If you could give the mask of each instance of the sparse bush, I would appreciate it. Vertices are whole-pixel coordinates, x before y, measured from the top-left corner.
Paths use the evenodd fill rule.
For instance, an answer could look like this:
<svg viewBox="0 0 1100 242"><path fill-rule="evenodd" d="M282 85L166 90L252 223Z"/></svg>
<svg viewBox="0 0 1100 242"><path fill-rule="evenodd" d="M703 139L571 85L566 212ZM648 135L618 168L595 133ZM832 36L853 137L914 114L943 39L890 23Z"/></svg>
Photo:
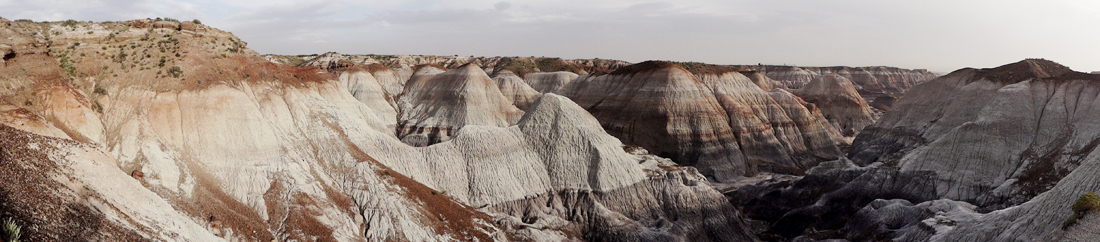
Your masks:
<svg viewBox="0 0 1100 242"><path fill-rule="evenodd" d="M25 106L29 106L33 105L33 102L28 99L29 100L25 100L24 104Z"/></svg>
<svg viewBox="0 0 1100 242"><path fill-rule="evenodd" d="M1081 195L1072 208L1075 214L1082 214L1095 209L1100 208L1100 196L1093 192L1092 192Z"/></svg>
<svg viewBox="0 0 1100 242"><path fill-rule="evenodd" d="M102 114L103 112L103 108L99 101L94 101L91 108L98 113Z"/></svg>
<svg viewBox="0 0 1100 242"><path fill-rule="evenodd" d="M21 235L21 226L15 223L13 219L9 217L3 221L3 229L8 242L19 242Z"/></svg>
<svg viewBox="0 0 1100 242"><path fill-rule="evenodd" d="M177 78L183 74L183 72L179 66L173 66L169 68L168 73L170 75L176 78Z"/></svg>
<svg viewBox="0 0 1100 242"><path fill-rule="evenodd" d="M1096 210L1100 207L1100 196L1093 192L1089 192L1080 196L1079 198L1072 206L1073 215L1070 218L1063 222L1062 229L1066 229L1076 223L1077 220L1087 214L1088 212Z"/></svg>
<svg viewBox="0 0 1100 242"><path fill-rule="evenodd" d="M124 52L124 51L120 49L119 53L116 56L116 62L120 63L124 62L128 54Z"/></svg>
<svg viewBox="0 0 1100 242"><path fill-rule="evenodd" d="M191 21L192 23L197 24L201 24L201 21L197 19L195 19Z"/></svg>
<svg viewBox="0 0 1100 242"><path fill-rule="evenodd" d="M105 95L108 94L106 89L105 89L101 87L95 87L93 93L101 95Z"/></svg>
<svg viewBox="0 0 1100 242"><path fill-rule="evenodd" d="M62 26L69 27L74 27L80 22L70 19L62 22Z"/></svg>

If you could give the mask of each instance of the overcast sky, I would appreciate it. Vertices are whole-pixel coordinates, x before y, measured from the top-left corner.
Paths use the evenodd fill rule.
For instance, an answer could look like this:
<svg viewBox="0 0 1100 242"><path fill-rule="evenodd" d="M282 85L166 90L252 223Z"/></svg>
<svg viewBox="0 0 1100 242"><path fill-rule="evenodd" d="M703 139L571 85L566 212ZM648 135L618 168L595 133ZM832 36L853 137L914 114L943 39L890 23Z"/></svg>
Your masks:
<svg viewBox="0 0 1100 242"><path fill-rule="evenodd" d="M618 59L634 62L649 60L697 61L718 64L784 64L810 66L838 65L857 66L884 65L946 72L964 67L991 67L1028 58L1048 58L1080 71L1100 71L1100 0L1000 0L976 1L918 0L905 1L885 0L706 0L642 1L600 0L527 1L474 0L364 1L205 0L183 1L116 0L0 0L0 18L46 21L73 19L98 21L166 17L184 20L199 19L205 24L234 33L260 53L287 54L308 54L332 51L355 54L408 54L480 56L534 56Z"/></svg>

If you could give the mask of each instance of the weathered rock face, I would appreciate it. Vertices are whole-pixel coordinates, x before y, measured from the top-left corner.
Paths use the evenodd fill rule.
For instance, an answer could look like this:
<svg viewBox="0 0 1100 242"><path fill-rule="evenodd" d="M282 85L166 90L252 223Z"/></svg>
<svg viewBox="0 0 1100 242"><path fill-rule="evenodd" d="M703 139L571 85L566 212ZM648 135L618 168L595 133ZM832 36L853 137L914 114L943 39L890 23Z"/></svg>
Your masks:
<svg viewBox="0 0 1100 242"><path fill-rule="evenodd" d="M234 39L230 34L210 28L200 35L168 29L139 29L124 23L94 24L72 28L43 26L60 33L48 46L29 31L41 29L38 23L18 23L0 30L11 37L0 40L18 48L0 72L4 77L0 95L6 104L1 121L31 131L75 140L65 141L20 133L4 126L3 162L11 175L0 187L5 191L19 191L29 196L6 196L5 210L29 227L30 237L45 240L66 240L73 236L95 240L160 240L217 241L221 239L254 241L319 239L336 241L393 240L505 240L508 233L492 223L491 217L449 198L437 196L429 188L391 170L364 153L352 140L365 140L364 134L396 141L379 114L364 103L385 101L362 102L350 94L351 77L341 84L334 75L319 74L319 69L277 66L246 50L237 52L205 47L215 39ZM155 62L133 55L100 56L100 50L128 52L147 52L159 44L167 51L179 51L188 54L165 59L166 67L159 69ZM110 35L123 44L100 43ZM152 40L140 39L152 30ZM89 77L68 79L69 75Z"/></svg>
<svg viewBox="0 0 1100 242"><path fill-rule="evenodd" d="M558 72L540 72L527 74L523 79L535 90L541 93L552 93L580 77L576 73L560 71Z"/></svg>
<svg viewBox="0 0 1100 242"><path fill-rule="evenodd" d="M12 51L12 47L9 45L0 45L0 64L4 63L9 59L13 57L14 57L14 52Z"/></svg>
<svg viewBox="0 0 1100 242"><path fill-rule="evenodd" d="M790 173L798 173L824 159L835 159L840 152L830 134L838 134L824 119L808 110L800 99L782 90L765 92L744 76L736 72L704 75L702 80L686 70L666 62L645 62L622 68L608 75L596 76L584 76L558 91L575 101L594 115L609 133L629 144L639 145L664 157L669 157L681 164L697 166L705 175L724 181L763 170Z"/></svg>
<svg viewBox="0 0 1100 242"><path fill-rule="evenodd" d="M804 84L808 83L821 74L812 70L808 70L800 67L788 66L779 67L773 66L768 66L765 68L760 68L761 70L755 70L764 72L766 76L776 81L786 87L796 89L801 88Z"/></svg>
<svg viewBox="0 0 1100 242"><path fill-rule="evenodd" d="M741 205L752 211L767 207L784 215L748 213L748 217L775 220L770 231L790 238L811 231L835 230L851 236L871 234L896 239L926 238L935 241L1033 241L1053 238L1096 239L1093 235L1077 232L1065 233L1059 226L1074 213L1069 209L1079 195L1100 190L1100 180L1095 175L1100 164L1100 152L1095 149L1100 142L1100 123L1093 118L1100 115L1100 76L1076 72L1050 61L1031 59L995 68L959 70L913 88L886 116L860 134L852 145L849 157L862 168L841 168L822 179L818 176L807 176L795 184L758 187L733 193ZM934 206L900 204L887 210L906 211L899 215L882 214L881 208L896 205L878 204L874 199L903 199L912 204L948 198L960 209L937 210ZM908 216L913 218L889 222L899 226L876 228L873 223ZM822 221L847 221L845 226L826 223ZM1086 220L1078 226L1096 226ZM807 194L824 194L819 199ZM822 180L844 181L826 183Z"/></svg>
<svg viewBox="0 0 1100 242"><path fill-rule="evenodd" d="M507 99L511 100L513 105L522 110L527 110L535 100L543 94L533 89L521 78L510 71L503 71L500 72L492 78L496 83L500 91Z"/></svg>
<svg viewBox="0 0 1100 242"><path fill-rule="evenodd" d="M839 75L853 82L860 95L871 105L883 110L889 109L893 100L901 97L909 88L937 77L935 73L920 69L914 70L880 66L872 67L806 67L784 66L741 66L741 68L762 72L788 88L799 89L817 78L830 73Z"/></svg>
<svg viewBox="0 0 1100 242"><path fill-rule="evenodd" d="M338 79L341 85L345 86L353 97L368 106L385 126L386 130L395 130L397 122L397 114L395 96L384 89L374 77L371 73L362 71L351 71L340 73Z"/></svg>
<svg viewBox="0 0 1100 242"><path fill-rule="evenodd" d="M481 69L474 65L468 65L427 77L414 76L409 82L399 103L406 106L401 108L401 114L399 118L397 136L405 142L415 146L425 146L448 140L461 128L468 125L480 125L504 127L514 124L524 112L513 105L512 100L502 94L496 83Z"/></svg>
<svg viewBox="0 0 1100 242"><path fill-rule="evenodd" d="M915 85L935 78L935 74L922 69L913 70L882 66L870 67L806 67L784 66L765 66L759 67L749 66L750 68L765 72L767 76L781 83L788 88L799 88L812 81L819 76L830 73L836 74L849 79L865 91L870 93L901 94Z"/></svg>
<svg viewBox="0 0 1100 242"><path fill-rule="evenodd" d="M901 100L895 107L900 109L889 113L857 139L849 156L858 164L881 162L896 164L904 171L935 171L939 180L938 195L945 198L968 201L983 207L1019 204L1048 189L1080 164L1085 155L1094 150L1097 124L1088 118L1100 111L1091 109L1089 103L1096 97L1089 91L1096 88L1091 76L1074 72L1065 67L1046 60L1028 60L991 69L962 69L911 90L912 96ZM967 150L961 156L959 151L963 146Z"/></svg>
<svg viewBox="0 0 1100 242"><path fill-rule="evenodd" d="M830 73L819 76L799 89L791 90L796 95L819 108L826 119L847 137L853 137L865 127L873 123L875 118L866 101L860 96L852 82L840 75Z"/></svg>
<svg viewBox="0 0 1100 242"><path fill-rule="evenodd" d="M897 163L903 172L935 171L937 196L971 202L986 210L1009 208L986 214L975 220L962 222L942 238L950 241L981 240L1015 240L1024 241L1050 237L1059 233L1058 226L1069 214L1068 208L1080 194L1097 190L1100 186L1091 168L1100 162L1095 148L1100 142L1100 124L1094 120L1100 112L1095 104L1100 92L1100 77L1072 71L1065 67L1046 60L1026 60L1021 62L990 69L965 69L957 71L916 88L896 105L896 109L873 126L876 131L856 140L856 145L868 148L850 154L857 163L882 162ZM903 155L888 156L881 152L898 152Z"/></svg>
<svg viewBox="0 0 1100 242"><path fill-rule="evenodd" d="M414 149L404 145L386 141L363 151L396 170L473 206L480 207L499 215L498 223L517 230L520 237L540 234L542 229L571 231L591 240L688 240L751 241L755 239L736 211L691 167L671 166L671 162L654 156L626 153L621 142L603 131L597 120L567 98L547 93L539 98L517 124L508 128L472 125L464 127L451 140L427 147Z"/></svg>
<svg viewBox="0 0 1100 242"><path fill-rule="evenodd" d="M710 87L719 103L728 115L731 127L735 132L739 145L747 160L766 171L798 174L822 160L836 159L839 152L837 145L840 135L834 127L830 127L823 117L809 105L785 90L775 90L765 93L748 78L736 72L726 72L719 74L703 74L697 75L701 81Z"/></svg>
<svg viewBox="0 0 1100 242"><path fill-rule="evenodd" d="M21 131L6 125L0 125L0 174L3 217L13 219L22 228L21 235L23 241L68 241L89 240L112 241L135 241L153 239L168 241L225 241L207 231L207 227L198 223L202 220L179 213L166 201L147 189L137 180L119 170L113 157L95 145L65 139L43 136Z"/></svg>
<svg viewBox="0 0 1100 242"><path fill-rule="evenodd" d="M740 73L748 77L755 84L765 91L771 91L778 87L783 87L783 85L773 80L760 72L754 71L742 71Z"/></svg>
<svg viewBox="0 0 1100 242"><path fill-rule="evenodd" d="M386 168L360 152L358 147L348 141L351 135L369 130L373 132L386 125L373 116L373 112L347 94L347 90L332 82L296 88L258 83L246 85L244 90L215 85L198 91L167 95L141 90L122 90L106 116L110 127L117 132L108 147L118 155L120 169L141 171L153 190L180 197L182 206L213 214L227 223L244 223L224 229L229 236L288 237L323 236L290 230L282 231L273 228L298 228L316 226L323 228L312 232L325 233L337 240L359 240L364 233L369 237L418 239L445 236L444 229L463 230L455 224L442 226L422 222L434 211L414 204L438 199L426 194L429 190L396 178L389 180ZM472 212L458 204L442 201L443 209ZM239 234L250 229L268 229L272 234ZM474 217L472 230L481 230L474 215L454 215ZM150 113L146 118L127 116L131 113ZM242 209L255 212L242 214L225 212ZM480 236L490 236L490 229ZM238 184L224 187L218 184ZM390 193L386 190L405 191Z"/></svg>

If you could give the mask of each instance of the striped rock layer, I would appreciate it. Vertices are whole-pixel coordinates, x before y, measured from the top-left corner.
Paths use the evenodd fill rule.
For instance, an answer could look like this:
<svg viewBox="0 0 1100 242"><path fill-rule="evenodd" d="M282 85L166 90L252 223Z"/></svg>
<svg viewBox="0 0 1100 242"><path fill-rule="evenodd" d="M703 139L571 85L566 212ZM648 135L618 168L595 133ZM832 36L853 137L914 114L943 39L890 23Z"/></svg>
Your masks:
<svg viewBox="0 0 1100 242"><path fill-rule="evenodd" d="M575 101L595 116L609 133L629 144L637 145L663 157L668 157L680 164L696 166L704 174L720 181L730 180L762 171L796 173L813 166L818 162L837 158L840 154L837 144L840 134L812 106L784 90L764 91L749 78L737 72L726 72L695 75L684 69L667 62L645 62L622 68L608 75L582 77L558 91Z"/></svg>

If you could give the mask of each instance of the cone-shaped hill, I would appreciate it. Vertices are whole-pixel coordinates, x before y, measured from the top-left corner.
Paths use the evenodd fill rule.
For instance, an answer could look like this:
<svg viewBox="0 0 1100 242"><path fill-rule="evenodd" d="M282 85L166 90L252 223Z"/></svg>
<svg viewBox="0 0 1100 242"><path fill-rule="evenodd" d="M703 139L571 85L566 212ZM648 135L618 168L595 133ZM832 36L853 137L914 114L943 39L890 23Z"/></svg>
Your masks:
<svg viewBox="0 0 1100 242"><path fill-rule="evenodd" d="M533 89L521 78L510 71L500 71L492 78L496 83L501 93L507 98L518 108L522 110L528 109L535 100L543 94Z"/></svg>
<svg viewBox="0 0 1100 242"><path fill-rule="evenodd" d="M853 137L865 127L873 123L875 118L868 104L859 94L853 83L846 78L836 74L830 73L819 76L799 89L791 90L794 94L806 101L814 104L819 108L824 116L847 137Z"/></svg>
<svg viewBox="0 0 1100 242"><path fill-rule="evenodd" d="M704 174L723 181L763 171L790 173L798 173L823 160L836 159L840 153L835 141L840 134L815 110L811 110L798 98L783 90L764 91L747 77L727 68L706 68L697 75L674 63L649 61L621 68L607 75L582 77L558 91L571 98L597 118L608 132L629 144L638 145L664 157L669 157L681 164L697 166Z"/></svg>
<svg viewBox="0 0 1100 242"><path fill-rule="evenodd" d="M462 128L449 140L428 147L412 148L396 142L382 142L363 151L399 171L471 205L492 212L511 216L497 222L525 236L541 235L527 239L550 239L554 230L568 231L592 240L661 240L756 241L741 216L694 168L675 166L669 161L655 156L627 153L619 140L607 134L596 119L567 98L552 93L539 98L516 125L508 127L469 125Z"/></svg>
<svg viewBox="0 0 1100 242"><path fill-rule="evenodd" d="M465 125L480 125L504 127L514 124L524 112L512 104L513 100L503 95L495 82L481 68L471 64L427 77L414 76L407 84L405 92L398 102L403 106L398 122L397 137L414 146L425 146L447 140Z"/></svg>

